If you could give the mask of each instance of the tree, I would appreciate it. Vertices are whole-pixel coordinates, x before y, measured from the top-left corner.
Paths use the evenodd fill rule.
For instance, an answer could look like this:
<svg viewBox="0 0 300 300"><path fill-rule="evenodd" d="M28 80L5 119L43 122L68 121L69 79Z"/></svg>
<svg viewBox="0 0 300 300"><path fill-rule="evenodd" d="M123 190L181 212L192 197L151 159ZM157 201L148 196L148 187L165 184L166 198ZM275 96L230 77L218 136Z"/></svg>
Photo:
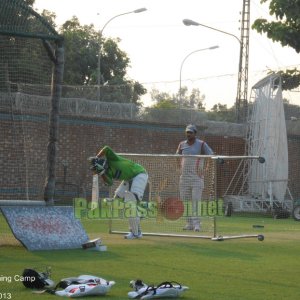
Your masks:
<svg viewBox="0 0 300 300"><path fill-rule="evenodd" d="M300 0L261 0L261 3L269 2L269 11L271 16L275 16L276 21L269 21L265 19L258 19L253 23L252 28L261 33L266 33L268 38L274 40L272 41L280 42L282 46L289 46L294 49L298 54L300 51ZM286 72L281 72L283 80L283 89L291 89L299 86L300 82L300 72L296 69L291 70L287 70Z"/></svg>
<svg viewBox="0 0 300 300"><path fill-rule="evenodd" d="M300 84L300 71L295 68L293 69L287 70L284 72L282 71L280 72L282 80L282 89L285 90L291 90L298 87Z"/></svg>
<svg viewBox="0 0 300 300"><path fill-rule="evenodd" d="M171 94L154 89L150 92L151 100L157 103L152 107L156 108L160 108L164 107L171 108L185 108L196 109L204 111L205 107L204 101L205 99L205 95L202 95L199 89L195 87L189 94L188 87L181 87L181 93Z"/></svg>
<svg viewBox="0 0 300 300"><path fill-rule="evenodd" d="M54 28L56 28L57 27L55 23L56 15L55 13L47 10L43 10L41 14L46 21Z"/></svg>
<svg viewBox="0 0 300 300"><path fill-rule="evenodd" d="M183 123L191 122L191 115L193 120L202 120L207 119L216 121L235 122L235 107L227 108L227 105L218 103L213 106L211 110L206 111L204 102L205 96L200 93L199 89L193 89L189 95L187 87L183 87L181 91L181 95L177 94L170 94L166 92L161 92L155 88L150 91L152 101L155 101L156 103L144 111L143 118L146 120L166 122L178 122L179 120ZM180 97L182 101L178 101Z"/></svg>
<svg viewBox="0 0 300 300"><path fill-rule="evenodd" d="M64 80L65 84L71 85L96 86L98 79L98 66L99 42L102 44L101 51L101 101L113 102L128 102L140 105L140 96L146 93L146 89L138 82L126 78L127 72L126 70L129 66L130 60L126 53L118 47L119 39L103 38L99 41L99 32L95 29L93 24L89 25L81 25L77 17L73 16L71 20L66 21L62 26L60 30L65 40L65 71Z"/></svg>
<svg viewBox="0 0 300 300"><path fill-rule="evenodd" d="M174 100L173 96L166 92L161 92L157 89L153 89L150 91L151 101L153 101L157 103L153 105L153 107L157 107L159 106L161 102L168 102L174 106L175 107L177 107L176 100Z"/></svg>
<svg viewBox="0 0 300 300"><path fill-rule="evenodd" d="M146 108L143 112L143 119L149 121L154 122L183 123L181 124L195 122L206 119L205 110L205 106L203 102L205 98L198 89L194 89L189 93L187 86L181 89L181 93L171 94L167 92L162 92L157 89L152 89L150 93L152 102L156 102L150 108Z"/></svg>
<svg viewBox="0 0 300 300"><path fill-rule="evenodd" d="M93 25L89 25L81 26L77 17L73 16L73 18L65 22L60 29L61 34L64 36L65 44L65 60L64 83L70 85L82 85L95 84L96 82L97 61L98 51L98 33L94 30Z"/></svg>
<svg viewBox="0 0 300 300"><path fill-rule="evenodd" d="M152 106L152 108L165 109L174 109L178 108L176 104L172 101L168 99L164 100L163 100L159 102Z"/></svg>
<svg viewBox="0 0 300 300"><path fill-rule="evenodd" d="M181 107L190 108L194 109L205 110L204 99L205 101L205 95L202 95L199 89L197 88L192 89L191 93L189 95L188 92L188 88L186 87L182 87L181 89L181 93L178 92L178 94L176 96L178 100Z"/></svg>
<svg viewBox="0 0 300 300"><path fill-rule="evenodd" d="M235 107L227 108L227 105L218 103L213 106L210 111L207 112L208 119L211 120L218 121L235 122Z"/></svg>
<svg viewBox="0 0 300 300"><path fill-rule="evenodd" d="M3 7L0 11L0 21L2 28L10 31L11 35L1 34L0 39L1 45L0 66L3 66L2 73L5 73L6 79L0 83L0 90L6 90L8 86L6 83L10 82L10 89L17 90L23 84L41 85L46 84L50 84L53 64L50 61L41 39L37 39L24 37L24 33L34 35L50 33L51 22L48 27L41 19L37 18L31 10L34 4L35 0L20 0L18 1L3 1Z"/></svg>

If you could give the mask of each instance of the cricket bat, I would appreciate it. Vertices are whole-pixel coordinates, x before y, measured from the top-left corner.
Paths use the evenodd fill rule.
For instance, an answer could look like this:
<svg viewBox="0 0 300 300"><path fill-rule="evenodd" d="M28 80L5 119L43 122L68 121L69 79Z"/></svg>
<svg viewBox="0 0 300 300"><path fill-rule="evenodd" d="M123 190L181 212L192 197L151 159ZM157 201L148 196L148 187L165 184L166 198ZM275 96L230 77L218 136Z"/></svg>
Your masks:
<svg viewBox="0 0 300 300"><path fill-rule="evenodd" d="M98 207L99 193L99 179L98 174L94 174L92 180L92 195L91 208L92 210Z"/></svg>

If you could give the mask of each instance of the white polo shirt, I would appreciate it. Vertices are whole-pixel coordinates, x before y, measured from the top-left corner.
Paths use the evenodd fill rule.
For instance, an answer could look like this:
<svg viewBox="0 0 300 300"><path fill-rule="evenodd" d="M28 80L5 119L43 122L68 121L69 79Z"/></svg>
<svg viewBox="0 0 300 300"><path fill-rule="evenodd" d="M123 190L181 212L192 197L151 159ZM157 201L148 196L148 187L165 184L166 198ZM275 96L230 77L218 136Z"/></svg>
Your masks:
<svg viewBox="0 0 300 300"><path fill-rule="evenodd" d="M187 140L181 142L179 145L176 153L178 154L187 155L213 155L213 152L211 148L203 141L199 139L196 139L194 143L191 145L189 145ZM182 171L182 175L189 176L193 175L197 175L202 168L203 166L204 160L196 157L185 157L181 162Z"/></svg>

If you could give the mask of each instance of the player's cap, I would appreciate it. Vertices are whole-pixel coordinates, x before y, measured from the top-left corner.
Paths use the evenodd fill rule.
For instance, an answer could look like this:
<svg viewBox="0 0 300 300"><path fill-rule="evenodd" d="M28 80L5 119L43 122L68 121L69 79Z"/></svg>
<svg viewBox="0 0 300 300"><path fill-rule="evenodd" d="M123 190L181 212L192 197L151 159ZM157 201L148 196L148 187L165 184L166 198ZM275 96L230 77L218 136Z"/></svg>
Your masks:
<svg viewBox="0 0 300 300"><path fill-rule="evenodd" d="M191 132L196 133L197 131L197 129L195 125L190 124L190 125L187 126L185 130L185 132Z"/></svg>

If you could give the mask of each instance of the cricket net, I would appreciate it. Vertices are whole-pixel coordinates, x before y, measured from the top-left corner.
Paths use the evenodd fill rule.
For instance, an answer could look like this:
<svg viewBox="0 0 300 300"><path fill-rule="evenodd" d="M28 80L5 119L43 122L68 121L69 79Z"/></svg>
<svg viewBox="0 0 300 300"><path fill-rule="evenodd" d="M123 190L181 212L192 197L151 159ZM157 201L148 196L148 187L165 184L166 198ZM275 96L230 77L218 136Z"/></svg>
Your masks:
<svg viewBox="0 0 300 300"><path fill-rule="evenodd" d="M193 155L184 156L178 155L134 154L120 154L124 157L144 166L148 173L149 177L149 182L145 192L143 201L139 204L138 211L141 218L141 224L143 235L184 237L194 237L210 239L222 235L250 235L254 234L252 226L245 226L245 223L239 228L233 218L229 218L232 214L232 207L224 202L224 196L228 186L232 180L236 180L235 184L240 187L242 186L243 178L241 178L243 174L239 166L250 159L258 159L258 157L236 156L237 157L223 156L215 156ZM128 232L128 208L126 204L115 201L109 204L111 209L110 218L110 233L124 233ZM192 195L188 196L187 190L191 192L192 175L188 175L189 179L183 182L181 178L183 172L190 174L195 173L203 177L203 187L202 194L198 194L197 205L193 204ZM187 223L196 219L200 219L200 230L195 231L194 228L187 228ZM256 212L245 212L243 217L257 216ZM120 182L116 182L111 189L111 197ZM236 172L241 172L237 179ZM185 189L185 197L183 194L182 189ZM260 214L259 218L263 218Z"/></svg>
<svg viewBox="0 0 300 300"><path fill-rule="evenodd" d="M62 38L46 19L34 11L32 7L22 0L0 1L0 114L1 128L0 135L1 157L3 161L1 167L3 175L0 180L0 200L38 200L43 199L45 180L47 185L52 174L43 162L51 162L51 166L55 164L49 158L48 152L52 155L54 151L50 153L50 149L56 140L53 136L57 131L57 123L54 114L57 108L57 103L60 97L60 81L57 76L58 70L63 74L62 61L63 53Z"/></svg>

